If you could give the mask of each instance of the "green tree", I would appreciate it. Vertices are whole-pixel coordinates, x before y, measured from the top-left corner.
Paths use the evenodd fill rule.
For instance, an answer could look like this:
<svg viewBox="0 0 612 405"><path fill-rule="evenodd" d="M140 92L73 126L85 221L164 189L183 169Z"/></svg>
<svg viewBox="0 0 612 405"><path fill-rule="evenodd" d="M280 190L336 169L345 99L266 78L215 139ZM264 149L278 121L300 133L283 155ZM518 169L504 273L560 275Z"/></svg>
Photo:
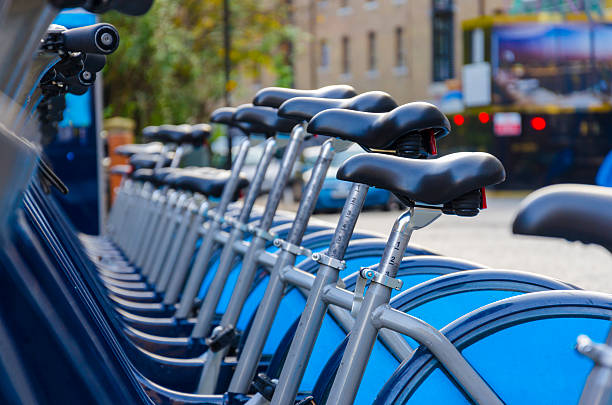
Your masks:
<svg viewBox="0 0 612 405"><path fill-rule="evenodd" d="M223 0L155 0L154 5L147 14L139 18L126 17L117 13L108 13L104 19L117 27L121 37L119 49L110 57L103 75L106 105L105 116L120 115L136 119L138 126L201 121L205 120L213 107L219 104L223 98L225 85L223 71L224 56L222 14ZM246 77L254 77L264 68L276 76L278 85L290 86L292 79L288 54L295 31L287 23L287 9L282 1L230 0L232 47L230 54L232 65L232 79L227 86L234 87L237 80Z"/></svg>

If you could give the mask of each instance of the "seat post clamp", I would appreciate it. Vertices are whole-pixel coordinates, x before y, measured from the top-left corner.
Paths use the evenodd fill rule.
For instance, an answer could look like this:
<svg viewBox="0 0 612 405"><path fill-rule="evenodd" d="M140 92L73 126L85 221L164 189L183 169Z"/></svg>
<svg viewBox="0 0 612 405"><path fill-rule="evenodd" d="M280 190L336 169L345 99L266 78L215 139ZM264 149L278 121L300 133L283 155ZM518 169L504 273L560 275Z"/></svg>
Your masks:
<svg viewBox="0 0 612 405"><path fill-rule="evenodd" d="M351 308L351 316L356 317L361 307L364 297L365 287L368 281L380 284L393 289L400 291L403 285L403 281L401 279L393 278L367 267L362 267L359 272L354 292L353 302Z"/></svg>
<svg viewBox="0 0 612 405"><path fill-rule="evenodd" d="M340 260L336 258L331 257L325 254L319 252L317 253L312 253L311 258L318 263L335 269L342 272L346 267L346 263L344 260Z"/></svg>
<svg viewBox="0 0 612 405"><path fill-rule="evenodd" d="M225 217L225 222L234 228L236 228L243 232L247 232L249 231L246 224L237 220L237 219L230 217Z"/></svg>
<svg viewBox="0 0 612 405"><path fill-rule="evenodd" d="M304 247L296 245L279 238L278 238L273 241L274 246L297 256L301 255L308 257L312 255L312 251Z"/></svg>
<svg viewBox="0 0 612 405"><path fill-rule="evenodd" d="M256 226L252 226L246 225L246 231L260 238L273 243L274 241L277 237L276 235Z"/></svg>

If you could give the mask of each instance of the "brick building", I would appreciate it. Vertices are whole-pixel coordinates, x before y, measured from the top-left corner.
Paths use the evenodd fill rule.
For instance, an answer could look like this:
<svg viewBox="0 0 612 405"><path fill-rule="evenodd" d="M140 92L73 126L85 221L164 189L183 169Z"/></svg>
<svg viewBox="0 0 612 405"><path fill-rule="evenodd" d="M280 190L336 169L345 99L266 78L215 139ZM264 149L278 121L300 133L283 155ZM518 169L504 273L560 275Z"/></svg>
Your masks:
<svg viewBox="0 0 612 405"><path fill-rule="evenodd" d="M344 83L351 84L360 91L383 90L394 96L399 103L432 98L432 94L454 85L452 79L460 77L463 58L461 22L466 19L498 12L505 8L507 1L500 0L298 0L293 0L293 20L301 32L294 50L295 85L299 88L315 88L334 83Z"/></svg>

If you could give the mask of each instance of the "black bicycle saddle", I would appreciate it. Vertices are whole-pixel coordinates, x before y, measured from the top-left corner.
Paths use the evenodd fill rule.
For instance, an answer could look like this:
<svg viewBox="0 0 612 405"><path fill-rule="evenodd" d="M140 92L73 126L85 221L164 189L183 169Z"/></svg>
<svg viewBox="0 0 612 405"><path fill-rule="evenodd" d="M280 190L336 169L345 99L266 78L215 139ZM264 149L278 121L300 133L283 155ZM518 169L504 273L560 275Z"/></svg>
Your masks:
<svg viewBox="0 0 612 405"><path fill-rule="evenodd" d="M479 191L484 187L500 183L505 180L505 171L503 166L497 158L487 153L477 152L463 152L447 155L436 159L420 160L380 154L360 154L347 159L340 167L337 173L337 179L365 184L391 191L404 200L432 205L439 205L448 203L472 192Z"/></svg>
<svg viewBox="0 0 612 405"><path fill-rule="evenodd" d="M344 85L332 85L313 90L303 90L275 87L270 87L259 90L256 94L253 100L253 104L259 106L264 106L278 108L286 101L292 98L299 97L311 97L326 98L341 99L353 97L357 95L356 91L352 86Z"/></svg>
<svg viewBox="0 0 612 405"><path fill-rule="evenodd" d="M279 117L277 113L277 109L268 107L256 106L249 104L244 104L237 108L233 118L236 122L240 123L244 122L250 124L249 126L244 128L244 130L250 130L250 132L267 134L268 136L273 135L277 132L290 132L300 121Z"/></svg>
<svg viewBox="0 0 612 405"><path fill-rule="evenodd" d="M114 152L119 155L129 157L136 154L157 154L161 152L163 145L158 142L153 142L145 144L126 144L118 146L114 149Z"/></svg>
<svg viewBox="0 0 612 405"><path fill-rule="evenodd" d="M222 195L224 187L229 181L231 174L230 170L203 168L202 170L198 169L185 169L178 172L172 173L165 178L165 182L173 187L202 194L206 196L218 198ZM238 184L237 191L241 190L249 185L249 181L241 173ZM237 198L236 194L233 198Z"/></svg>
<svg viewBox="0 0 612 405"><path fill-rule="evenodd" d="M157 136L161 138L163 142L167 143L184 144L192 144L195 140L193 136L193 130L192 126L187 124L177 125L171 125L165 124L158 127Z"/></svg>
<svg viewBox="0 0 612 405"><path fill-rule="evenodd" d="M171 167L161 167L163 168L154 169L151 177L151 181L157 186L166 185L166 178L173 174L179 173L181 171L186 170L186 169Z"/></svg>
<svg viewBox="0 0 612 405"><path fill-rule="evenodd" d="M141 169L134 170L131 176L133 180L147 182L153 182L153 175L154 173L152 169L146 168L141 168Z"/></svg>
<svg viewBox="0 0 612 405"><path fill-rule="evenodd" d="M393 149L399 146L399 141L406 136L417 133L432 131L436 140L446 136L450 130L450 124L447 118L438 108L431 104L423 102L414 102L403 105L385 113L364 112L341 109L328 109L317 114L309 121L308 132L315 134L325 135L352 141L370 149L379 149L386 150Z"/></svg>
<svg viewBox="0 0 612 405"><path fill-rule="evenodd" d="M236 108L232 107L221 107L214 110L210 117L210 121L214 123L224 124L230 126L234 126L235 124L233 118L235 111L236 113Z"/></svg>
<svg viewBox="0 0 612 405"><path fill-rule="evenodd" d="M160 156L159 154L152 155L146 154L135 154L130 157L129 160L130 165L136 170L143 168L152 169L155 167ZM162 167L168 166L172 160L165 155Z"/></svg>
<svg viewBox="0 0 612 405"><path fill-rule="evenodd" d="M212 130L210 125L205 123L191 125L191 131L192 141L194 145L198 145L202 144L205 140L209 138Z"/></svg>
<svg viewBox="0 0 612 405"><path fill-rule="evenodd" d="M148 126L142 129L142 134L144 139L149 142L161 142L161 136L158 136L159 126Z"/></svg>
<svg viewBox="0 0 612 405"><path fill-rule="evenodd" d="M351 98L341 99L298 97L290 99L283 103L278 110L278 115L287 118L303 121L309 121L318 113L325 110L333 108L382 113L390 111L398 107L397 103L393 99L389 94L378 91L370 91Z"/></svg>
<svg viewBox="0 0 612 405"><path fill-rule="evenodd" d="M564 184L545 187L532 193L522 202L517 215L513 223L513 233L518 234L565 238L571 241L578 241L600 245L612 252L612 189L598 186L571 184Z"/></svg>
<svg viewBox="0 0 612 405"><path fill-rule="evenodd" d="M234 115L237 109L238 108L232 107L222 107L217 109L212 113L211 118L211 122L218 123L238 128L244 133L248 135L252 133L258 133L258 131L268 137L274 136L274 133L265 133L264 128L257 127L257 126L248 122L241 121L241 122L234 120Z"/></svg>

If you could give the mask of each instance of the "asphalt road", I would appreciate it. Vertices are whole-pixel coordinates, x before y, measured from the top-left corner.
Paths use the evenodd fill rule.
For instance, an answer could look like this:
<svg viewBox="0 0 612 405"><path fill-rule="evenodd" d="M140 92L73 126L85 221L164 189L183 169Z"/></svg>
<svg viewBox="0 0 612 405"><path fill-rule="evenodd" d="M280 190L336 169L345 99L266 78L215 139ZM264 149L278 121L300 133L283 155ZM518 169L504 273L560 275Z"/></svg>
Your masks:
<svg viewBox="0 0 612 405"><path fill-rule="evenodd" d="M453 216L443 216L426 228L413 233L411 243L416 244L446 255L471 260L492 268L521 270L538 273L571 283L585 289L612 293L612 255L599 246L590 246L575 242L571 243L560 239L553 239L515 235L511 234L511 224L521 198L502 198L488 197L488 208L472 219ZM361 216L357 224L358 228L387 235L400 212L365 211ZM336 222L339 214L321 214L314 217L330 222Z"/></svg>

